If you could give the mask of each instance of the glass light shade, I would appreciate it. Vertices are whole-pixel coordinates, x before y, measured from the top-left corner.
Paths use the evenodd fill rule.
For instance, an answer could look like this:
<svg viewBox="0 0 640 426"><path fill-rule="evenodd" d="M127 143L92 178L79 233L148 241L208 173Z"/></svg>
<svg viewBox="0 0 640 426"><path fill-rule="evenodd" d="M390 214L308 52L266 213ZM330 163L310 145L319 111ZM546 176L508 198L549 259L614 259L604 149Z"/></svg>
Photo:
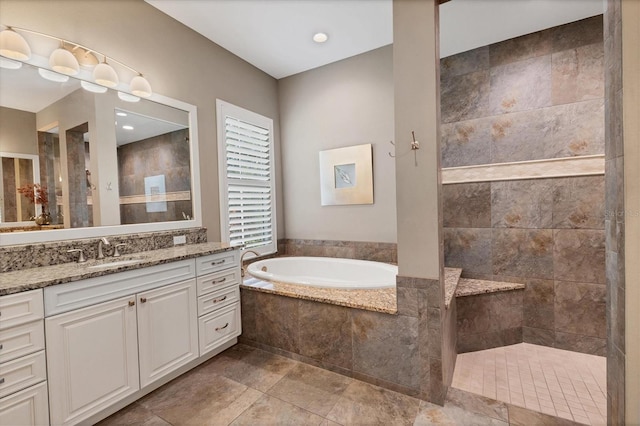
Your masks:
<svg viewBox="0 0 640 426"><path fill-rule="evenodd" d="M79 70L79 65L77 60L71 52L67 50L62 48L58 48L51 53L49 60L49 64L52 70L62 74L69 75L74 75L78 74Z"/></svg>
<svg viewBox="0 0 640 426"><path fill-rule="evenodd" d="M142 97L148 97L152 95L152 90L150 85L148 81L141 75L134 77L131 81L130 86L130 90L134 95Z"/></svg>
<svg viewBox="0 0 640 426"><path fill-rule="evenodd" d="M93 83L82 80L80 83L83 89L93 93L103 93L107 92L108 88L103 86L98 85Z"/></svg>
<svg viewBox="0 0 640 426"><path fill-rule="evenodd" d="M0 57L0 68L11 69L18 69L22 67L22 62L10 59L4 57Z"/></svg>
<svg viewBox="0 0 640 426"><path fill-rule="evenodd" d="M119 81L118 75L112 67L108 63L103 62L96 66L93 72L93 77L96 83L104 86L112 88L118 85Z"/></svg>
<svg viewBox="0 0 640 426"><path fill-rule="evenodd" d="M132 102L132 103L140 101L140 97L135 96L127 93L122 92L118 92L118 96L120 100L127 102Z"/></svg>
<svg viewBox="0 0 640 426"><path fill-rule="evenodd" d="M28 60L31 56L31 51L29 46L25 39L19 34L12 30L8 29L0 32L0 55L11 59L22 60Z"/></svg>
<svg viewBox="0 0 640 426"><path fill-rule="evenodd" d="M65 75L49 70L41 68L39 68L37 72L41 75L40 76L47 80L55 82L63 83L68 81L69 80L69 76Z"/></svg>

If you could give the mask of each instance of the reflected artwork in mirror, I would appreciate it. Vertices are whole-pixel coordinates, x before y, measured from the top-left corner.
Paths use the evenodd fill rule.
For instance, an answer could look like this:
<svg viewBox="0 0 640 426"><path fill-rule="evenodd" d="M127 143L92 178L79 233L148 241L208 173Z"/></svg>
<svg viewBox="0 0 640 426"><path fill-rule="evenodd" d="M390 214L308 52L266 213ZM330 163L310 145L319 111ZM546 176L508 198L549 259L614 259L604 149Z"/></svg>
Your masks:
<svg viewBox="0 0 640 426"><path fill-rule="evenodd" d="M13 237L14 231L47 231L52 234L76 228L154 224L125 230L109 229L109 233L161 230L201 226L199 203L196 198L197 150L194 146L195 107L154 93L153 99L141 99L126 93L104 88L98 92L85 82L67 77L55 81L41 68L24 63L20 69L0 69L0 144L2 185L0 189L0 245L31 241L35 239ZM17 190L28 184L37 184L47 197L46 205L30 202ZM43 236L36 241L70 238L65 233L63 238ZM41 213L47 213L46 225L36 220ZM72 235L87 236L98 232L85 232Z"/></svg>

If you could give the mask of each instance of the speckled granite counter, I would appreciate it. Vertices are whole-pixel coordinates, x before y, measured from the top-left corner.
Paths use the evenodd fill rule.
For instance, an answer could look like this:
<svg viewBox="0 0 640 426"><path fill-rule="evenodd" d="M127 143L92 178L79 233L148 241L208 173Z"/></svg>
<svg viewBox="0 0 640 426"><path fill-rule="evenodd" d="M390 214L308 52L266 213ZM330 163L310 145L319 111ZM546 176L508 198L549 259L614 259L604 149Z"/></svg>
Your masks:
<svg viewBox="0 0 640 426"><path fill-rule="evenodd" d="M524 284L505 282L500 282L483 280L473 279L466 279L464 278L459 281L455 296L460 297L490 293L506 291L524 289L526 284Z"/></svg>
<svg viewBox="0 0 640 426"><path fill-rule="evenodd" d="M244 282L241 287L252 290L319 302L385 313L395 314L397 311L396 287L368 290L349 290L324 288L264 281L249 277Z"/></svg>
<svg viewBox="0 0 640 426"><path fill-rule="evenodd" d="M395 287L369 290L346 289L336 289L263 281L249 276L241 286L247 289L296 298L372 311L393 314L397 314L397 291ZM448 307L455 293L462 270L457 268L445 268L445 305Z"/></svg>
<svg viewBox="0 0 640 426"><path fill-rule="evenodd" d="M445 308L449 308L451 302L456 292L459 282L462 271L462 269L458 268L445 268Z"/></svg>
<svg viewBox="0 0 640 426"><path fill-rule="evenodd" d="M85 263L68 263L10 272L0 273L0 296L89 278L130 270L162 264L233 250L227 243L209 243L192 244L136 253L127 254L115 259L111 257L99 261L95 260L90 260ZM124 265L107 266L91 269L92 266L125 260L133 259L140 260L136 263Z"/></svg>

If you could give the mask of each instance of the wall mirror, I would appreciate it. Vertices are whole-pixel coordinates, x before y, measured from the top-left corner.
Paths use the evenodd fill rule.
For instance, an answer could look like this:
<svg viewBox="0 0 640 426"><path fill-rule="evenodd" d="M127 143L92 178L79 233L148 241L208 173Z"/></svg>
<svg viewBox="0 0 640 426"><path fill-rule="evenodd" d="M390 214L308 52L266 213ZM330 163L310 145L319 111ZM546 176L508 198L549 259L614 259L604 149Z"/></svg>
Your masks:
<svg viewBox="0 0 640 426"><path fill-rule="evenodd" d="M200 211L196 108L191 105L156 94L146 99L54 73L24 62L19 69L0 68L0 142L2 185L0 189L0 245L20 244L104 235L195 227L202 225ZM31 199L18 190L37 184Z"/></svg>

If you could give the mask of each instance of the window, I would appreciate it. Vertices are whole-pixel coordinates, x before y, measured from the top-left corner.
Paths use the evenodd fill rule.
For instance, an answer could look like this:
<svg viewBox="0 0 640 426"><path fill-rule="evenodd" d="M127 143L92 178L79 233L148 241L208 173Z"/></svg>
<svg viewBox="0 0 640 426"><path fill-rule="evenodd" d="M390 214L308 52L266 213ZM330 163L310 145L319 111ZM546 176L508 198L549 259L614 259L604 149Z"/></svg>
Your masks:
<svg viewBox="0 0 640 426"><path fill-rule="evenodd" d="M222 239L234 246L242 246L262 254L275 253L276 247L275 191L273 140L273 120L217 99L218 152L220 185L221 225Z"/></svg>

